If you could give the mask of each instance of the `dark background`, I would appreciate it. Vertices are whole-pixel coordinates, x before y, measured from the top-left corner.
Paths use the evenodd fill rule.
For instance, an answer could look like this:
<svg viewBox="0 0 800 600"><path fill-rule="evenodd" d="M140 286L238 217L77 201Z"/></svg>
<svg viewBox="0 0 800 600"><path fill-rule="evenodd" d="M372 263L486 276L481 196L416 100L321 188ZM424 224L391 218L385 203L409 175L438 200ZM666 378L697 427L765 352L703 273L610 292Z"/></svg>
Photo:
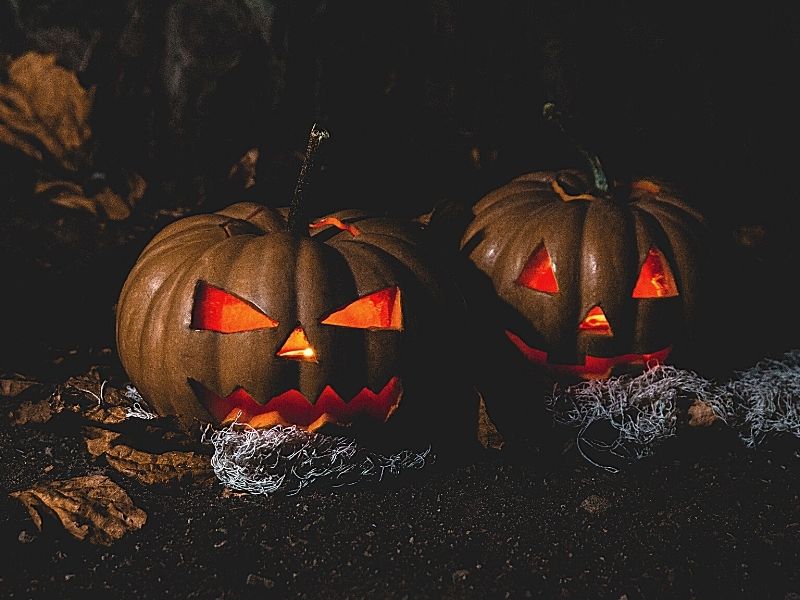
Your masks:
<svg viewBox="0 0 800 600"><path fill-rule="evenodd" d="M799 209L792 178L800 129L797 86L791 83L798 66L800 9L786 3L734 4L722 10L662 3L620 2L323 2L251 0L108 1L0 0L0 52L13 57L29 50L54 53L60 64L77 72L83 85L94 88L92 166L77 174L89 191L93 181L120 182L128 172L141 173L149 187L128 221L117 223L53 207L31 196L41 166L12 149L0 146L0 198L5 211L0 239L6 292L0 306L11 343L1 344L4 369L35 373L44 359L88 346L113 355L113 305L130 266L154 231L176 217L248 199L279 207L290 201L310 125L317 121L332 133L320 152L314 190L307 198L309 214L353 206L404 217L416 216L447 200L468 207L490 190L527 171L583 165L580 153L540 115L544 101L557 102L574 137L599 155L612 177L657 176L672 183L710 222L711 251L701 352L726 369L746 368L761 357L794 349L800 328L791 292L799 258L794 231ZM253 187L245 189L229 170L249 148L260 149Z"/></svg>

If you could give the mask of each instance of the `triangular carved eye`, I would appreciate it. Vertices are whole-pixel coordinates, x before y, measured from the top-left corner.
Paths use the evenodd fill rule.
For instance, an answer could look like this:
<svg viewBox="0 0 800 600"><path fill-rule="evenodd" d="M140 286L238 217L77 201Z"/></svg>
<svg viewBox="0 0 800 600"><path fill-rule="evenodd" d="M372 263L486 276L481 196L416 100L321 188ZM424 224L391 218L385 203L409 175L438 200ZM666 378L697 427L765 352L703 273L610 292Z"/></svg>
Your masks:
<svg viewBox="0 0 800 600"><path fill-rule="evenodd" d="M663 253L655 247L651 247L640 270L638 278L632 294L632 298L661 298L678 296L679 294L673 274Z"/></svg>
<svg viewBox="0 0 800 600"><path fill-rule="evenodd" d="M401 297L399 287L389 287L362 297L334 312L320 322L324 324L365 329L381 329L398 330L402 329Z"/></svg>
<svg viewBox="0 0 800 600"><path fill-rule="evenodd" d="M278 327L278 322L268 316L252 304L221 289L201 281L196 286L192 313L191 328L199 330L206 330L224 333L233 333Z"/></svg>
<svg viewBox="0 0 800 600"><path fill-rule="evenodd" d="M532 252L529 258L516 281L517 284L531 289L552 294L558 293L559 289L555 274L555 267L543 242Z"/></svg>

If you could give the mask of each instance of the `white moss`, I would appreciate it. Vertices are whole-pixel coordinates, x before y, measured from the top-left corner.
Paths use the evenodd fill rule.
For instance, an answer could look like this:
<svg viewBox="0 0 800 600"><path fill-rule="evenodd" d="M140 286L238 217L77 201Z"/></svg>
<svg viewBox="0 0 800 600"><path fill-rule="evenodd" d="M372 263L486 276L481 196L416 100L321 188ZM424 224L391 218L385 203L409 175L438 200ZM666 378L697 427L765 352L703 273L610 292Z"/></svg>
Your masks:
<svg viewBox="0 0 800 600"><path fill-rule="evenodd" d="M738 373L729 381L721 385L704 378L693 372L663 365L655 366L636 376L622 375L604 380L590 381L563 388L556 387L545 403L557 422L577 428L576 444L579 450L590 462L610 471L617 471L612 467L598 464L587 456L583 448L587 445L626 459L638 459L652 454L658 444L675 435L679 405L689 405L696 398L710 406L718 418L736 430L747 448L755 448L771 435L788 434L800 438L800 350L794 350L777 359L764 359L749 369ZM616 437L610 441L591 439L586 435L591 425L604 422L615 431Z"/></svg>
<svg viewBox="0 0 800 600"><path fill-rule="evenodd" d="M273 494L279 491L291 496L312 485L343 486L369 480L380 481L389 476L396 476L407 469L420 469L433 459L429 448L421 452L406 450L388 456L369 451L352 439L308 432L295 426L277 426L267 429L255 429L247 425L234 423L222 429L207 428L202 440L213 445L215 450L211 463L217 478L229 488L254 494Z"/></svg>

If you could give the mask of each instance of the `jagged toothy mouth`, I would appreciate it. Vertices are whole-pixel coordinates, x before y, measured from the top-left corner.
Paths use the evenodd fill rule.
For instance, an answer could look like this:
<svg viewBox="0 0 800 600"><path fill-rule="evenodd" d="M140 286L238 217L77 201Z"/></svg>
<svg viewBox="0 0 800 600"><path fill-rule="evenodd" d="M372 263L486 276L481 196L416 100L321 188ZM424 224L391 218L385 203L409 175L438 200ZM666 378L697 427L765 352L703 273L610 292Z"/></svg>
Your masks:
<svg viewBox="0 0 800 600"><path fill-rule="evenodd" d="M505 332L510 341L517 347L526 359L532 363L546 367L557 374L581 377L585 379L602 379L610 376L615 368L626 366L641 365L645 366L665 362L672 350L672 345L651 353L636 354L632 353L608 357L599 357L591 355L585 355L583 364L565 364L549 363L548 358L548 353L528 345L525 341L511 331L506 330Z"/></svg>
<svg viewBox="0 0 800 600"><path fill-rule="evenodd" d="M346 403L330 385L324 388L313 404L298 390L292 389L271 398L264 404L259 403L242 387L236 387L228 396L220 396L198 381L190 378L189 383L201 403L219 424L229 424L235 420L259 428L281 425L296 425L313 432L326 424L349 425L357 420L366 419L381 422L385 422L398 406L402 396L402 382L397 376L391 378L378 393L365 387Z"/></svg>

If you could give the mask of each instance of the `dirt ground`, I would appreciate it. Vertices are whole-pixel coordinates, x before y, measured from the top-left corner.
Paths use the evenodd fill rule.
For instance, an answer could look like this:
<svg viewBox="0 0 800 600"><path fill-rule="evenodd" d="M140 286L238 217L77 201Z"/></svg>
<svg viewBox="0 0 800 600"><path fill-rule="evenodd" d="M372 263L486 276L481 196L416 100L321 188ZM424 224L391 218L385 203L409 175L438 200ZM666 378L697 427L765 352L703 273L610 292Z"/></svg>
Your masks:
<svg viewBox="0 0 800 600"><path fill-rule="evenodd" d="M305 598L763 598L796 599L800 593L800 486L797 454L784 447L746 451L733 440L722 438L700 444L684 439L650 459L614 475L600 471L572 452L543 468L490 454L461 465L433 465L398 482L302 493L293 497L226 496L220 484L161 490L136 483L88 457L81 437L43 428L13 427L5 423L0 428L0 450L3 464L0 479L0 540L4 557L0 580L4 598L78 598L108 596L123 598L239 598L248 597ZM24 489L40 481L101 472L116 480L148 515L146 525L106 548L74 540L50 524L40 533L9 491Z"/></svg>

